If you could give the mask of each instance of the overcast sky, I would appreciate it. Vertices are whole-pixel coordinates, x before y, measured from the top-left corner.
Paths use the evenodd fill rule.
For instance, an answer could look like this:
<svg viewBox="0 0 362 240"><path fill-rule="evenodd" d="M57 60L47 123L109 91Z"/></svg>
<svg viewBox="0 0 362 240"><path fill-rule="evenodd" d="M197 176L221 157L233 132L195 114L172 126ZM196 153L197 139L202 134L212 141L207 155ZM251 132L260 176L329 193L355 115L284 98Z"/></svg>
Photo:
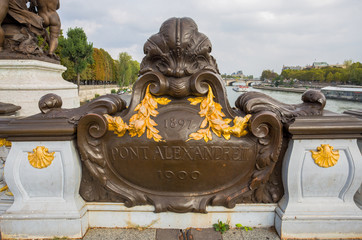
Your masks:
<svg viewBox="0 0 362 240"><path fill-rule="evenodd" d="M181 1L161 0L61 0L59 13L62 23L62 27L65 34L68 28L81 27L85 30L89 40L97 48L102 48L109 52L115 60L120 52L127 52L135 59L140 62L144 56L143 45L151 35L157 33L162 23L170 17L190 17L194 19L200 31L208 36L213 46L212 54L216 59L221 73L230 73L242 70L244 74L256 77L261 75L262 70L267 69L280 73L283 65L297 65L304 66L315 61L325 61L331 64L342 63L346 59L362 62L362 0L211 0L185 0Z"/></svg>

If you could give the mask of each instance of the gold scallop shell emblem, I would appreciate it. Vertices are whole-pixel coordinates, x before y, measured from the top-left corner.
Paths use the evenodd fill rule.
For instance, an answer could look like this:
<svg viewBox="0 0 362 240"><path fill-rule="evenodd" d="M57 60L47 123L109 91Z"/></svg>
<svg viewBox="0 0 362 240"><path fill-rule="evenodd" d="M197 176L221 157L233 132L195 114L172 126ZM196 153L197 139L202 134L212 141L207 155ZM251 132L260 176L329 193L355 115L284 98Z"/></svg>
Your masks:
<svg viewBox="0 0 362 240"><path fill-rule="evenodd" d="M311 150L310 152L312 153L312 157L317 165L324 168L333 167L338 162L340 155L338 150L334 151L333 152L333 147L328 144L321 144L321 146L319 147L317 147L317 151L315 151Z"/></svg>
<svg viewBox="0 0 362 240"><path fill-rule="evenodd" d="M52 162L54 160L54 156L55 152L48 153L48 148L47 148L43 146L39 146L34 149L33 148L33 152L28 152L28 159L30 164L35 168L41 169L44 168L48 167Z"/></svg>

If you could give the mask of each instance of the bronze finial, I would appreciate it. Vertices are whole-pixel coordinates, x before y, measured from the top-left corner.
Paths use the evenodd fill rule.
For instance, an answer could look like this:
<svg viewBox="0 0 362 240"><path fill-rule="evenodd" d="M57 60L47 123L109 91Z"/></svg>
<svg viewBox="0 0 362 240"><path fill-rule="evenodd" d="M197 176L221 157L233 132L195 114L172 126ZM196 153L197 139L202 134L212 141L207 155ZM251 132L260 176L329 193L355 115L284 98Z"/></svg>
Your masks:
<svg viewBox="0 0 362 240"><path fill-rule="evenodd" d="M150 37L144 46L144 52L146 55L142 61L141 66L140 74L143 74L149 71L158 71L166 76L180 78L185 76L189 76L200 70L207 69L215 73L219 73L215 59L210 55L212 48L211 43L207 36L199 32L196 23L190 18L171 18L163 23L158 33Z"/></svg>

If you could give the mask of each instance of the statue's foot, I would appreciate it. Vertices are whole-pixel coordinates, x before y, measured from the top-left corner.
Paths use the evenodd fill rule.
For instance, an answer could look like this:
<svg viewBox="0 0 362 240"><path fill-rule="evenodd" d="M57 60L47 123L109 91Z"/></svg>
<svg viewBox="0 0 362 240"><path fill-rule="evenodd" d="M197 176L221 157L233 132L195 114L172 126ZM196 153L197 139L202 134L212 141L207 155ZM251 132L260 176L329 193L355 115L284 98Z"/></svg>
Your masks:
<svg viewBox="0 0 362 240"><path fill-rule="evenodd" d="M57 54L51 53L46 54L51 58L56 60L59 61L60 61L60 60L59 56L55 55Z"/></svg>

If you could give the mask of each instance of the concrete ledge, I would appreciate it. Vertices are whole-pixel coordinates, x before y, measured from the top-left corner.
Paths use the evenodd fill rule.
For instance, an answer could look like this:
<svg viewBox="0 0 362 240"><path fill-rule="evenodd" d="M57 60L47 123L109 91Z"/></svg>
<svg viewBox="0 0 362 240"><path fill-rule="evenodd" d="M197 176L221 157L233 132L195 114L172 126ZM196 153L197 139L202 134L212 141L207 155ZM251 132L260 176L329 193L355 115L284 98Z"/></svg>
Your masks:
<svg viewBox="0 0 362 240"><path fill-rule="evenodd" d="M362 226L362 216L353 216L345 215L341 216L323 215L316 216L306 215L300 215L295 216L289 215L282 215L284 214L278 207L276 216L275 227L281 239L351 239L349 238L358 239L362 238L361 232Z"/></svg>
<svg viewBox="0 0 362 240"><path fill-rule="evenodd" d="M140 226L148 226L154 228L169 228L184 229L191 226L195 228L209 228L219 220L224 222L229 221L231 226L235 226L235 224L239 223L245 226L256 227L269 227L274 226L275 210L277 204L238 204L234 209L229 209L222 207L207 207L208 214L194 213L186 213L182 214L170 212L158 213L154 213L154 206L139 206L131 208L127 208L121 203L87 203L87 204L89 219L89 227L92 228L102 227L107 228L113 228L120 227L122 228Z"/></svg>
<svg viewBox="0 0 362 240"><path fill-rule="evenodd" d="M74 219L52 219L54 218L46 219L47 218L39 219L24 219L20 220L16 219L12 220L8 220L2 223L2 229L6 229L6 232L2 232L1 235L2 239L50 239L56 237L61 237L65 236L68 238L82 238L85 234L88 228L88 216L86 213L82 218ZM41 231L41 235L39 235L39 231Z"/></svg>

